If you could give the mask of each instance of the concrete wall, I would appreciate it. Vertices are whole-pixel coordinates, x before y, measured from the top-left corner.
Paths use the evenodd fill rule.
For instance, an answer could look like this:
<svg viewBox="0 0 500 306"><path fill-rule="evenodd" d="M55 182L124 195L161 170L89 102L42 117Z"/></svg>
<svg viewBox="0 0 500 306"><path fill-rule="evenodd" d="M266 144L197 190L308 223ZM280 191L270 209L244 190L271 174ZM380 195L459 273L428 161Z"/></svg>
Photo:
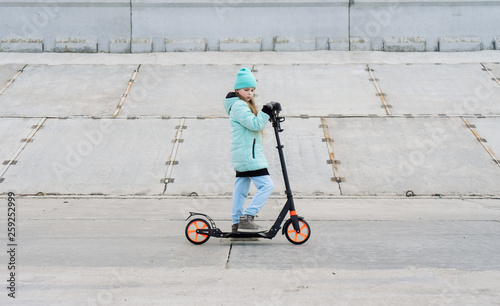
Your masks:
<svg viewBox="0 0 500 306"><path fill-rule="evenodd" d="M194 51L279 51L348 50L419 51L471 51L487 49L500 49L500 0L425 0L421 1L401 0L328 0L324 1L306 0L124 0L78 0L74 1L52 0L0 0L0 52L100 52L123 53Z"/></svg>

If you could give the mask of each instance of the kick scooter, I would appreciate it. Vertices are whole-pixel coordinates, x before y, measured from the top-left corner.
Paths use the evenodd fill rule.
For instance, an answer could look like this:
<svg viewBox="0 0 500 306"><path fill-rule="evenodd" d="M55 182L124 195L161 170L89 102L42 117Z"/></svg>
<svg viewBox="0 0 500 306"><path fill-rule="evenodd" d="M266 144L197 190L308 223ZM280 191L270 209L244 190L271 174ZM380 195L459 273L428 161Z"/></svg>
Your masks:
<svg viewBox="0 0 500 306"><path fill-rule="evenodd" d="M285 191L287 198L286 202L275 222L269 230L265 232L222 232L216 225L212 218L205 214L193 212L192 211L186 220L190 220L185 229L185 234L188 240L194 244L202 244L208 241L210 237L223 238L264 238L271 239L275 237L281 228L281 224L289 211L290 217L284 224L282 232L291 243L296 244L300 244L304 243L309 239L311 232L309 225L302 217L297 215L289 182L283 152L283 146L280 141L279 133L283 131L280 123L285 121L285 117L280 117L281 106L277 103L273 107L273 116L269 119L274 129L281 166L286 189Z"/></svg>

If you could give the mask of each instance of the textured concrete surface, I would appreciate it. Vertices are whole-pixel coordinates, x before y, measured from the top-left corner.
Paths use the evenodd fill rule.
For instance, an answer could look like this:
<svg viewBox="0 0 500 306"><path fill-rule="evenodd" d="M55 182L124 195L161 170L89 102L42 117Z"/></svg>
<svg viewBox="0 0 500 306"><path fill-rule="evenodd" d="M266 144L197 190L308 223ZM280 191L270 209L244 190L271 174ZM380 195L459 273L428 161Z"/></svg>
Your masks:
<svg viewBox="0 0 500 306"><path fill-rule="evenodd" d="M172 66L150 65L141 65L139 73L130 92L130 96L128 100L120 114L128 116L145 115L184 116L188 114L192 116L223 116L227 115L221 105L220 99L225 97L227 93L233 90L234 80L234 71L238 71L242 67L252 67L251 63L244 65L215 66L211 65L178 65Z"/></svg>
<svg viewBox="0 0 500 306"><path fill-rule="evenodd" d="M29 65L24 68L22 75L1 96L2 105L2 116L20 116L45 117L49 116L58 117L74 115L112 115L136 67L132 66L102 66L87 65L51 66Z"/></svg>
<svg viewBox="0 0 500 306"><path fill-rule="evenodd" d="M334 141L333 145L336 157L340 162L338 169L341 177L345 177L345 182L340 183L343 194L349 195L362 194L403 194L410 189L416 194L493 194L498 193L500 176L498 165L492 161L490 157L461 119L457 118L365 118L361 119L326 119ZM481 129L478 133L483 134Z"/></svg>
<svg viewBox="0 0 500 306"><path fill-rule="evenodd" d="M19 70L23 68L23 65L2 65L0 68L0 84L2 84L2 88L0 90L4 87L7 82L13 78Z"/></svg>
<svg viewBox="0 0 500 306"><path fill-rule="evenodd" d="M44 129L38 131L38 137L32 144L33 150L23 150L27 160L10 167L10 179L4 181L4 190L15 190L19 193L28 193L33 194L47 190L62 194L160 194L163 190L160 178L163 174L166 159L170 153L172 145L170 140L175 133L175 122L150 120L130 121L126 119L51 119Z"/></svg>
<svg viewBox="0 0 500 306"><path fill-rule="evenodd" d="M431 53L325 52L286 53L201 53L125 55L95 54L0 54L0 152L0 200L7 204L6 192L16 192L16 303L22 305L58 305L193 304L226 305L239 304L301 305L305 304L390 305L497 305L500 298L500 264L498 255L500 154L498 95L498 51L448 54ZM229 230L231 197L234 174L229 163L229 122L220 102L233 85L233 76L242 65L252 67L259 81L257 103L261 105L273 99L282 103L286 118L281 136L297 210L311 225L311 239L301 246L292 245L280 234L272 240L234 241L211 238L205 245L195 246L186 241L184 230L190 210L209 214L222 230ZM284 203L283 184L272 129L268 126L264 133L265 151L276 186L272 197L259 214L258 222L269 227ZM8 280L8 244L3 238L0 271L2 279ZM0 304L11 304L5 280L0 296ZM7 210L3 210L0 227L7 231ZM416 197L403 197L409 189Z"/></svg>
<svg viewBox="0 0 500 306"><path fill-rule="evenodd" d="M500 87L496 82L491 80L491 76L485 71L482 65L473 64L453 65L427 64L425 65L371 65L375 76L379 79L379 83L392 107L393 114L445 114L449 115L472 114L498 114L500 110L498 103L492 103L500 94ZM490 64L491 67L497 68L499 64Z"/></svg>
<svg viewBox="0 0 500 306"><path fill-rule="evenodd" d="M500 261L496 255L500 250L497 235L500 225L499 200L483 199L440 199L420 198L368 199L364 198L296 199L297 212L308 220L312 230L310 239L303 245L292 245L280 234L272 240L235 241L212 238L202 246L191 245L184 236L185 219L189 210L200 210L212 216L221 229L226 230L230 227L229 209L231 199L186 198L182 199L164 198L134 199L17 197L18 226L16 305L67 305L186 304L231 305L238 299L242 305L268 304L277 305L298 305L306 303L321 305L341 304L412 305L432 304L439 305L498 305L500 294ZM273 198L264 208L258 218L260 223L270 225L284 202L284 198ZM13 303L3 287L0 300L4 305ZM7 252L1 252L0 259L4 264L8 261ZM3 217L0 221L1 228L7 227ZM6 267L3 263L1 273L5 277Z"/></svg>
<svg viewBox="0 0 500 306"><path fill-rule="evenodd" d="M0 95L2 131L3 168L1 174L0 192L14 191L23 194L183 195L193 194L215 196L232 194L233 174L229 163L229 123L221 102L227 92L232 90L234 75L241 66L252 67L258 80L257 100L260 105L272 100L281 102L286 118L281 136L294 192L301 195L403 195L409 190L419 195L473 195L494 196L499 194L498 136L500 84L496 81L498 53L494 51L447 56L436 54L394 56L391 61L378 53L338 53L334 63L330 52L309 52L281 57L263 52L260 57L243 53L211 54L137 56L89 55L73 55L57 59L51 55L2 55L3 91ZM265 150L276 185L275 194L283 194L284 190L273 130L269 125L265 132Z"/></svg>
<svg viewBox="0 0 500 306"><path fill-rule="evenodd" d="M331 114L356 115L365 114L385 114L379 105L381 100L375 95L375 89L369 79L369 75L365 70L367 65L309 65L275 66L256 66L259 82L259 99L268 100L282 101L288 105L283 114L298 116L302 115L317 116L323 116Z"/></svg>

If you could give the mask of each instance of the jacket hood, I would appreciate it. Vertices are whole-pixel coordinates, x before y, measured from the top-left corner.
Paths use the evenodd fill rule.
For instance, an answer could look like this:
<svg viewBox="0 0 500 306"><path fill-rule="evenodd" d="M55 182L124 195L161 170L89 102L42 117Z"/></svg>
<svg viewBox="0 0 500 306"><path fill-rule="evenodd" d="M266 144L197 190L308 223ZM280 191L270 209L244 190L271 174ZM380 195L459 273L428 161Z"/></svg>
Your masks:
<svg viewBox="0 0 500 306"><path fill-rule="evenodd" d="M230 92L223 101L223 105L227 114L230 115L230 112L233 105L236 102L241 99L233 92Z"/></svg>

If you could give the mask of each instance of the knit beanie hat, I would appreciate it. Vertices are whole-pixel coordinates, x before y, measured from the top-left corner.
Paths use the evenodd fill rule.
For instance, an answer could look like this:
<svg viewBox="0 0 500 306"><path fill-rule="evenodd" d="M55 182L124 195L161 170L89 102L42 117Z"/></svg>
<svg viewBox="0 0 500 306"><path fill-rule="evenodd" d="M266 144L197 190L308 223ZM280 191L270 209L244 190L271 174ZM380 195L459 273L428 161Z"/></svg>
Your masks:
<svg viewBox="0 0 500 306"><path fill-rule="evenodd" d="M255 78L252 73L250 68L242 68L238 73L235 80L234 89L238 89L247 88L251 87L256 88L257 83Z"/></svg>

